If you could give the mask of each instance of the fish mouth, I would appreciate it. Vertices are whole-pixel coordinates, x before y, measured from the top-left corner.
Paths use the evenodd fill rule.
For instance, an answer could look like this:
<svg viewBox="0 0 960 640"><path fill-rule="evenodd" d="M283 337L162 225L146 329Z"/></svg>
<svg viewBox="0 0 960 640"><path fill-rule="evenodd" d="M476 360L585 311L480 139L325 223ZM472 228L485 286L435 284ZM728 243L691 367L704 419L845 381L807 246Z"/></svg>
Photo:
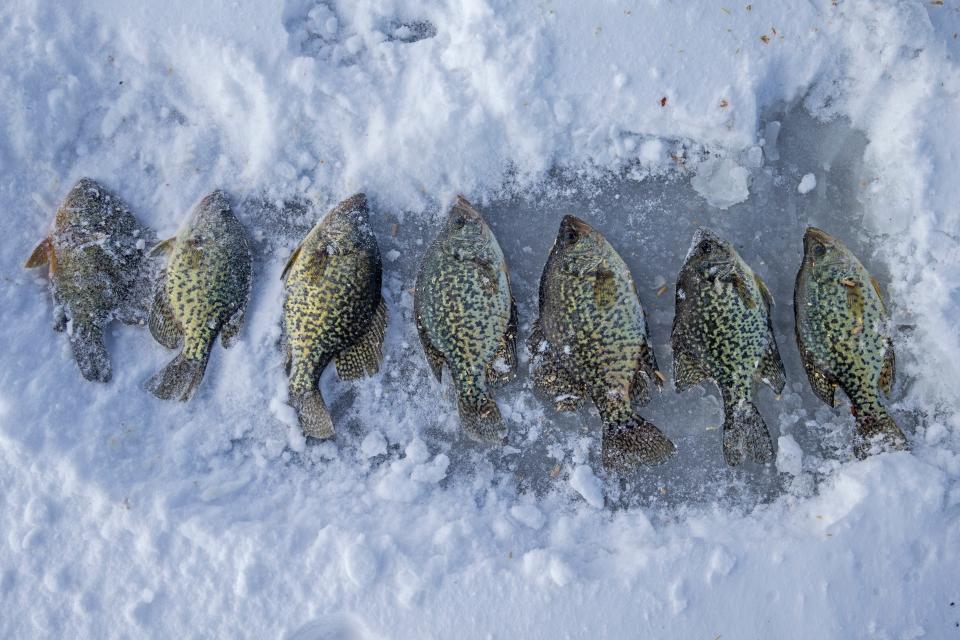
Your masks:
<svg viewBox="0 0 960 640"><path fill-rule="evenodd" d="M833 236L818 228L810 226L806 230L804 238L806 240L816 240L824 244L831 245L835 245L837 242Z"/></svg>
<svg viewBox="0 0 960 640"><path fill-rule="evenodd" d="M570 214L566 214L561 221L561 229L567 228L572 229L581 234L589 234L594 232L594 228L584 221Z"/></svg>
<svg viewBox="0 0 960 640"><path fill-rule="evenodd" d="M368 212L368 205L365 193L359 192L349 197L338 204L334 209L332 213L339 214L350 214L362 216Z"/></svg>
<svg viewBox="0 0 960 640"><path fill-rule="evenodd" d="M467 220L479 221L483 219L479 213L466 198L458 194L455 204L452 206L449 214L451 218L458 217Z"/></svg>

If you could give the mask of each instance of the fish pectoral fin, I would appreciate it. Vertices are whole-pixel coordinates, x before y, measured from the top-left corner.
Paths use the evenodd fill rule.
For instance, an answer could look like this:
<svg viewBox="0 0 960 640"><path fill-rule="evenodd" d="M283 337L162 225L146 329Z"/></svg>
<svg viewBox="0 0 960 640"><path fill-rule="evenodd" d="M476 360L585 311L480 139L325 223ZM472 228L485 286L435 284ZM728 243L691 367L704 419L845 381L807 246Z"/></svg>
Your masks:
<svg viewBox="0 0 960 640"><path fill-rule="evenodd" d="M55 273L57 264L56 259L56 255L51 237L46 237L35 247L24 266L28 269L36 268L47 264L51 265L49 270L51 274Z"/></svg>
<svg viewBox="0 0 960 640"><path fill-rule="evenodd" d="M891 392L895 378L895 356L892 341L888 340L884 356L884 360L878 383L879 388L885 394L889 396Z"/></svg>
<svg viewBox="0 0 960 640"><path fill-rule="evenodd" d="M754 277L757 285L760 291L768 312L769 313L770 308L775 304L771 293L765 282L758 274L754 273Z"/></svg>
<svg viewBox="0 0 960 640"><path fill-rule="evenodd" d="M681 348L675 348L673 364L674 370L674 385L677 392L681 392L706 380L708 376L699 363L686 351Z"/></svg>
<svg viewBox="0 0 960 640"><path fill-rule="evenodd" d="M416 315L416 325L423 350L431 370L434 376L439 383L442 379L442 370L445 362L445 358L442 352L434 346L429 337L429 335L420 315Z"/></svg>
<svg viewBox="0 0 960 640"><path fill-rule="evenodd" d="M511 306L508 324L488 369L487 376L488 381L494 385L501 385L513 379L516 375L517 359L517 349L516 344L518 329L518 317L515 299L511 298Z"/></svg>
<svg viewBox="0 0 960 640"><path fill-rule="evenodd" d="M751 294L746 281L741 278L738 274L733 274L731 281L736 291L747 307L753 309L756 305L756 300Z"/></svg>
<svg viewBox="0 0 960 640"><path fill-rule="evenodd" d="M158 343L170 349L175 349L180 346L183 335L182 329L174 314L166 292L166 273L162 272L158 280L154 294L154 298L149 317L148 324L151 334Z"/></svg>
<svg viewBox="0 0 960 640"><path fill-rule="evenodd" d="M760 362L756 374L759 379L766 384L777 394L781 393L785 385L785 373L781 357L774 337L771 331L768 338L768 343Z"/></svg>
<svg viewBox="0 0 960 640"><path fill-rule="evenodd" d="M801 357L810 385L816 396L830 407L835 407L835 392L838 385L834 380L814 364L805 350L801 348Z"/></svg>
<svg viewBox="0 0 960 640"><path fill-rule="evenodd" d="M162 241L156 244L148 253L149 256L155 256L164 253L168 253L172 251L174 244L176 240L176 236L173 236Z"/></svg>
<svg viewBox="0 0 960 640"><path fill-rule="evenodd" d="M280 278L282 281L285 280L291 268L298 258L300 254L303 245L301 244L297 246L288 259L282 271Z"/></svg>
<svg viewBox="0 0 960 640"><path fill-rule="evenodd" d="M613 272L605 268L600 268L594 275L594 286L593 290L595 303L601 308L605 309L615 306L617 302L617 284Z"/></svg>
<svg viewBox="0 0 960 640"><path fill-rule="evenodd" d="M339 377L343 380L352 380L360 378L366 375L373 375L378 372L383 359L382 348L386 327L386 302L381 296L366 332L350 347L339 353L335 358L335 364Z"/></svg>

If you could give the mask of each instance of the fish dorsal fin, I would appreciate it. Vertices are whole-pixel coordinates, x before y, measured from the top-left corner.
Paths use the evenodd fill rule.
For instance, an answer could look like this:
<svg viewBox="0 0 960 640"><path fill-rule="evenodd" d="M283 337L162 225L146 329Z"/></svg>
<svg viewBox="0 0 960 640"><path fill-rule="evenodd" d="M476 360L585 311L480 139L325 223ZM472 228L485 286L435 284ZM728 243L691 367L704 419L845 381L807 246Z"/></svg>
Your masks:
<svg viewBox="0 0 960 640"><path fill-rule="evenodd" d="M281 280L285 280L288 274L288 273L299 256L303 245L301 244L296 247L296 248L288 259L282 271L280 278Z"/></svg>
<svg viewBox="0 0 960 640"><path fill-rule="evenodd" d="M677 392L681 392L706 380L708 376L699 363L687 352L681 348L675 348L674 353L674 384Z"/></svg>
<svg viewBox="0 0 960 640"><path fill-rule="evenodd" d="M616 289L616 281L613 272L604 266L600 265L594 276L594 299L598 307L603 308L608 308L614 306L617 300Z"/></svg>
<svg viewBox="0 0 960 640"><path fill-rule="evenodd" d="M51 273L56 272L56 256L52 241L49 236L40 242L32 252L25 264L25 268L31 269L39 267L49 263Z"/></svg>
<svg viewBox="0 0 960 640"><path fill-rule="evenodd" d="M880 302L882 308L886 311L886 307L883 295L882 295L878 281L872 276L870 276L870 281L877 295Z"/></svg>
<svg viewBox="0 0 960 640"><path fill-rule="evenodd" d="M172 236L158 243L149 251L148 255L155 256L164 253L170 253L176 240L176 236Z"/></svg>
<svg viewBox="0 0 960 640"><path fill-rule="evenodd" d="M772 294L764 281L758 274L754 273L754 278L763 298L768 310L774 305Z"/></svg>

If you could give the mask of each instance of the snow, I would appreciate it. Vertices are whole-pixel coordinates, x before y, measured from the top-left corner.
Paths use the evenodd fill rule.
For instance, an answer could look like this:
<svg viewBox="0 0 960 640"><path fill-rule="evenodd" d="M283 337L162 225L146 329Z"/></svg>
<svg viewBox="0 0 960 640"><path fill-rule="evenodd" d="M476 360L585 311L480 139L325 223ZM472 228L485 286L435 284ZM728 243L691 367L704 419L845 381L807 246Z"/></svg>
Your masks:
<svg viewBox="0 0 960 640"><path fill-rule="evenodd" d="M798 185L797 189L800 194L807 194L815 188L817 183L815 175L812 173L807 173L802 178Z"/></svg>
<svg viewBox="0 0 960 640"><path fill-rule="evenodd" d="M960 561L960 331L959 184L954 172L960 139L959 14L947 2L794 0L722 7L714 3L439 0L126 3L102 0L67 6L43 0L12 0L0 6L0 253L3 365L0 374L0 602L1 637L492 637L951 637L960 621L956 576ZM432 380L412 325L412 282L423 248L457 192L474 201L490 222L506 254L524 339L535 316L537 281L562 213L581 215L604 232L633 270L661 366L669 378L674 278L697 225L731 239L775 295L772 319L789 380L781 398L759 389L757 403L779 445L776 466L728 470L719 455L721 405L714 389L664 390L643 412L679 446L673 462L622 478L608 476L599 465L599 420L592 410L559 415L529 385L525 352L518 380L496 392L511 431L508 447L484 448L460 436L450 383ZM103 182L161 237L172 235L195 200L218 186L230 192L256 250L253 302L235 348L215 348L203 385L189 405L160 403L142 390L141 382L170 358L142 328L113 324L106 334L115 377L107 386L82 381L63 335L51 331L51 305L43 274L21 268L71 183L85 174ZM329 370L320 382L339 429L336 442L306 443L288 406L279 352L280 273L291 251L324 210L360 189L369 194L384 261L384 291L390 314L382 373L347 384ZM896 332L898 379L889 408L909 433L914 451L855 461L849 449L852 419L843 400L835 411L811 396L792 337L792 290L803 228L810 223L837 234L855 250L882 285Z"/></svg>

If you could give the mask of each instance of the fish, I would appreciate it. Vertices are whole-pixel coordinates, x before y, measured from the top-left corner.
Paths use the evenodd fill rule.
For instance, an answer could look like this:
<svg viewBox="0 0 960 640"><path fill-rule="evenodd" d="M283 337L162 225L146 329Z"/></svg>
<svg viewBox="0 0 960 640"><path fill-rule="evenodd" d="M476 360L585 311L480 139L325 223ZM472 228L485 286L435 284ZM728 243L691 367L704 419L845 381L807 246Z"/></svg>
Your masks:
<svg viewBox="0 0 960 640"><path fill-rule="evenodd" d="M649 334L648 324L630 271L621 257L600 232L573 215L566 215L561 221L556 239L542 274L539 290L539 317L533 324L527 347L532 354L531 375L535 387L553 399L557 411L576 411L588 396L597 408L603 423L602 462L607 469L626 472L641 464L661 464L675 452L675 446L660 429L640 416L634 408L649 403L651 386L661 389L663 375L659 370Z"/></svg>
<svg viewBox="0 0 960 640"><path fill-rule="evenodd" d="M838 387L848 396L856 425L854 453L861 460L870 453L873 445L892 450L909 450L908 440L881 402L880 391L889 396L895 377L895 353L886 309L878 284L858 259L840 240L815 227L808 227L803 239L804 255L796 280L794 307L797 344L810 385L817 397L830 406L835 407L835 392Z"/></svg>
<svg viewBox="0 0 960 640"><path fill-rule="evenodd" d="M145 388L159 398L187 401L194 395L204 375L213 345L219 334L224 349L234 344L243 325L252 282L252 255L246 231L234 214L227 193L217 190L203 198L195 207L177 235L158 244L151 253L169 253L168 264L158 280L149 320L150 333L158 343L170 349L181 348L181 352L164 368L146 381Z"/></svg>
<svg viewBox="0 0 960 640"><path fill-rule="evenodd" d="M378 243L369 225L369 210L365 194L359 193L338 204L312 229L292 254L281 275L285 285L283 312L283 344L288 381L289 401L296 411L303 435L320 439L334 436L334 425L318 386L320 376L331 360L335 362L337 373L342 380L351 380L378 373L383 358L382 349L387 322L386 303L381 293L382 265Z"/></svg>
<svg viewBox="0 0 960 640"><path fill-rule="evenodd" d="M442 229L426 251L417 274L415 290L415 319L422 347L431 370L438 382L442 379L443 366L448 368L457 394L460 423L468 438L483 443L500 443L506 438L507 430L491 389L515 377L516 365L517 307L511 292L507 264L496 237L479 212L460 195L449 212Z"/></svg>
<svg viewBox="0 0 960 640"><path fill-rule="evenodd" d="M770 462L774 456L773 442L765 423L754 402L754 382L763 382L779 395L785 386L785 374L770 317L773 299L765 283L740 256L732 244L704 228L696 231L676 284L675 313L671 339L673 348L675 389L679 393L706 380L713 380L721 392L724 408L722 447L725 463L734 467L747 458L759 463Z"/></svg>
<svg viewBox="0 0 960 640"><path fill-rule="evenodd" d="M126 204L93 179L81 178L71 189L56 213L53 230L32 252L24 267L33 268L48 265L54 308L54 330L67 333L75 360L83 377L89 381L109 382L112 376L112 364L104 342L104 329L114 318L128 324L143 324L146 318L145 306L138 298L141 275L146 272L145 243L153 234L138 222Z"/></svg>

